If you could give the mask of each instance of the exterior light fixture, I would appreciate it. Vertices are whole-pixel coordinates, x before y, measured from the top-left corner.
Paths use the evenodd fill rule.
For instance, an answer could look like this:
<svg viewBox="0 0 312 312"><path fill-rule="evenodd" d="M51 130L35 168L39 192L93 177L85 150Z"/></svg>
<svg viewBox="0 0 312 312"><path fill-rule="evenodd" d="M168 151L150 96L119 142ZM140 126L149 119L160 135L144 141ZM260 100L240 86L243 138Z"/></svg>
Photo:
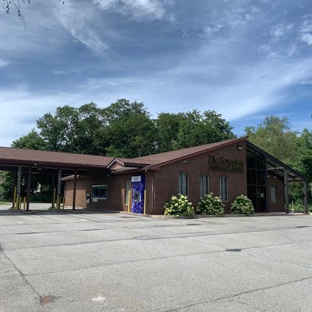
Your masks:
<svg viewBox="0 0 312 312"><path fill-rule="evenodd" d="M237 145L237 150L242 151L243 150L243 146L241 145Z"/></svg>

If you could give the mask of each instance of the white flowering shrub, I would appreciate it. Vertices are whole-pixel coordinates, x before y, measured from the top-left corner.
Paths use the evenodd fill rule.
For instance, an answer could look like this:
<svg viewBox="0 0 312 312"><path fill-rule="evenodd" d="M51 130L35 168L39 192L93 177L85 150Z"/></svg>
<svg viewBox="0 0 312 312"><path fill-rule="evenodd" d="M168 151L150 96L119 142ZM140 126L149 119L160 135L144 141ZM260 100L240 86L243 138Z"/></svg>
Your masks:
<svg viewBox="0 0 312 312"><path fill-rule="evenodd" d="M189 203L187 196L186 196L179 194L176 196L172 195L170 201L165 204L164 206L165 210L164 215L187 216L190 217L190 216L194 216L195 212L195 210L190 201Z"/></svg>
<svg viewBox="0 0 312 312"><path fill-rule="evenodd" d="M211 192L211 193L205 195L199 202L197 206L197 212L209 215L213 215L220 216L224 214L224 205L220 197L216 196Z"/></svg>
<svg viewBox="0 0 312 312"><path fill-rule="evenodd" d="M243 214L244 214L248 215L254 213L254 209L252 201L246 196L244 195L240 195L236 197L236 198L233 202L230 207L230 213Z"/></svg>

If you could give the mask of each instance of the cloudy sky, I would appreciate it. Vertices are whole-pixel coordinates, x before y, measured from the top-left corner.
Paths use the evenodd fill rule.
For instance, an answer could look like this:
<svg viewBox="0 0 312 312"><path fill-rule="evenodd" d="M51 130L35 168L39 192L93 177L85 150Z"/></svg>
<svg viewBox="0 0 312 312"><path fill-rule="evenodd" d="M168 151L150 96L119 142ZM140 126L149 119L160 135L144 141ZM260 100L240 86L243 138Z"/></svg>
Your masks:
<svg viewBox="0 0 312 312"><path fill-rule="evenodd" d="M95 102L102 108L121 98L143 102L153 117L162 112L183 112L195 109L201 111L214 110L221 114L234 128L234 134L243 135L245 126L260 124L266 115L271 114L289 118L292 128L300 131L305 127L311 129L312 121L312 5L311 0L91 0L67 0L63 5L61 0L32 0L30 4L21 5L26 27L13 10L9 15L0 9L0 101L1 115L0 146L10 146L11 142L35 128L37 119L47 112L54 113L57 106L69 105L78 107L85 103Z"/></svg>

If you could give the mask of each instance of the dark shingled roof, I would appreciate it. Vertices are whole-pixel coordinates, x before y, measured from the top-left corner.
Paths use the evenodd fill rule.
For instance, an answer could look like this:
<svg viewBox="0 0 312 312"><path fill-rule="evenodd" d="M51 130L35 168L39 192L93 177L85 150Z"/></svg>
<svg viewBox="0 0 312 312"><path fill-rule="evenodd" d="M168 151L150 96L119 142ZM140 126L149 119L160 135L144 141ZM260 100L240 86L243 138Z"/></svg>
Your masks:
<svg viewBox="0 0 312 312"><path fill-rule="evenodd" d="M129 165L137 165L137 167L144 167L144 169L150 169L155 168L177 161L203 153L204 153L223 147L233 144L239 143L248 140L245 136L244 138L228 140L193 147L185 148L178 150L162 153L145 156L130 159L126 158L116 158L112 163L116 161L126 166Z"/></svg>
<svg viewBox="0 0 312 312"><path fill-rule="evenodd" d="M4 147L0 147L0 164L13 165L30 166L39 165L37 166L43 165L53 167L63 167L92 169L97 168L106 168L107 166L113 159L112 157L108 157L91 155L68 153L55 152L47 151L36 150L20 149Z"/></svg>

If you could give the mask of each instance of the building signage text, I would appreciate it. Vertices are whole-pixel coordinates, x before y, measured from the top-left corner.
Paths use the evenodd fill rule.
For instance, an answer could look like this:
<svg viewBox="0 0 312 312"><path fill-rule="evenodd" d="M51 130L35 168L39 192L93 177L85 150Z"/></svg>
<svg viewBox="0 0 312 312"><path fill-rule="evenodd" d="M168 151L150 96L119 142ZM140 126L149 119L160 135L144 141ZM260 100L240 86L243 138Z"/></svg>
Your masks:
<svg viewBox="0 0 312 312"><path fill-rule="evenodd" d="M225 171L240 172L244 172L244 161L240 159L228 159L221 157L210 156L209 159L209 169L214 170Z"/></svg>

